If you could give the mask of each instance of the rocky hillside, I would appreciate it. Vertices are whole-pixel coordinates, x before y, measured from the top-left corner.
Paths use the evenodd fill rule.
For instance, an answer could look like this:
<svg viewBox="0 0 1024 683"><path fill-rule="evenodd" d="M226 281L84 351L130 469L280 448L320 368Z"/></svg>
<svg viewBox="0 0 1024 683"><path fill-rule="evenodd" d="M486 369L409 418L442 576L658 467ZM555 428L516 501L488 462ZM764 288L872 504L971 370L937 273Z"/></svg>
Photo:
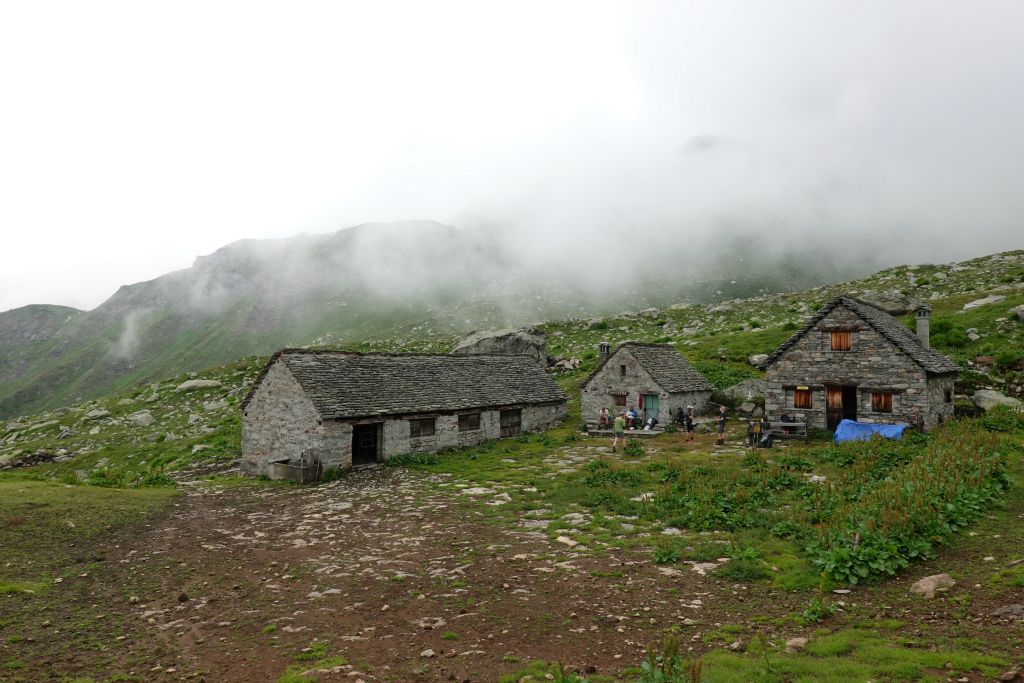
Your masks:
<svg viewBox="0 0 1024 683"><path fill-rule="evenodd" d="M816 307L839 293L854 293L882 304L898 315L924 299L933 306L932 344L964 367L957 385L958 402L968 407L976 390L991 390L1024 399L1024 250L943 266L914 266L889 269L862 280L791 294L776 294L703 305L683 303L664 309L655 308L603 318L578 318L544 323L551 355L575 360L557 375L571 396L576 396L580 381L596 366L598 342L634 340L673 343L721 389L761 375L750 358L767 353L789 336ZM0 423L0 470L35 464L37 474L102 484L140 484L172 474L179 479L231 467L239 453L240 403L266 358L252 357L196 373L181 373L115 394ZM364 350L449 352L458 338L438 333L422 338L388 337L354 344Z"/></svg>
<svg viewBox="0 0 1024 683"><path fill-rule="evenodd" d="M628 306L664 306L685 297L695 301L710 301L768 291L793 291L841 277L845 272L818 258L805 260L819 265L812 270L800 265L798 255L788 254L785 264L756 258L757 244L747 241L718 255L687 253L685 245L643 253L643 267L612 275L590 272L586 260L569 253L559 268L532 262L517 251L514 239L501 240L428 221L357 226L334 233L277 240L247 240L228 245L190 267L147 282L124 286L96 309L86 312L52 306L31 306L0 314L0 417L10 417L103 395L184 371L192 371L289 346L313 344L354 345L382 339L406 349L428 348L438 337L444 339L475 329L612 313Z"/></svg>

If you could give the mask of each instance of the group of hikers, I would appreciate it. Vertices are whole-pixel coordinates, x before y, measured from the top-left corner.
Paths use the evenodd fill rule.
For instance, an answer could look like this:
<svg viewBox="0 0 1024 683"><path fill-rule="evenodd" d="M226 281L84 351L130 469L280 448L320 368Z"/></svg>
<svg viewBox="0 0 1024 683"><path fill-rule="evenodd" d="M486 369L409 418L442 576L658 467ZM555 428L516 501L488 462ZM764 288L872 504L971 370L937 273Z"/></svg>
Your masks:
<svg viewBox="0 0 1024 683"><path fill-rule="evenodd" d="M609 410L601 407L598 418L598 428L605 429L611 427L613 434L612 453L616 452L620 441L625 442L627 430L634 431L643 423L635 407L631 407L622 411L612 419ZM679 408L674 417L675 422L686 432L686 440L690 442L694 441L694 422L697 414L694 406L689 405L685 408ZM725 445L725 425L727 420L726 407L720 406L716 421L716 445ZM654 417L648 419L648 424L643 426L643 430L650 430L658 422Z"/></svg>

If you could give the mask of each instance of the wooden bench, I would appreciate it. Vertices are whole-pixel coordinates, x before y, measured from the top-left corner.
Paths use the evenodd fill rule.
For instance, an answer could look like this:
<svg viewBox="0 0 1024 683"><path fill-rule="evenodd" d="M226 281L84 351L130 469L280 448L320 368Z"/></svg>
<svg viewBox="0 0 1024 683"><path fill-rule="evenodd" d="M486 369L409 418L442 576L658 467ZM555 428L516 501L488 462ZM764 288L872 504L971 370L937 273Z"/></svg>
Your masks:
<svg viewBox="0 0 1024 683"><path fill-rule="evenodd" d="M789 422L778 420L772 420L768 422L773 438L781 438L785 439L800 438L805 441L809 441L809 432L806 421L793 421Z"/></svg>

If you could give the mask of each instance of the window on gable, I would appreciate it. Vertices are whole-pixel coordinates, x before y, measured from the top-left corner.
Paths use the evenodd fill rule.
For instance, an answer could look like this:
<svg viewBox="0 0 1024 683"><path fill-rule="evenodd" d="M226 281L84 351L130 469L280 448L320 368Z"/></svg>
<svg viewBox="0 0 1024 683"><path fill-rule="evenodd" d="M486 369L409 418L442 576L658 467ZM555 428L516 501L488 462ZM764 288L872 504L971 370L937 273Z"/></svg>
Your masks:
<svg viewBox="0 0 1024 683"><path fill-rule="evenodd" d="M474 413L461 414L458 416L459 432L480 430L480 420L481 414L478 412Z"/></svg>
<svg viewBox="0 0 1024 683"><path fill-rule="evenodd" d="M410 427L410 437L413 438L435 436L435 418L428 418L426 419L415 419L409 421Z"/></svg>
<svg viewBox="0 0 1024 683"><path fill-rule="evenodd" d="M871 406L872 412L885 413L892 413L892 407L893 391L877 391L872 393L871 398Z"/></svg>
<svg viewBox="0 0 1024 683"><path fill-rule="evenodd" d="M813 408L813 397L811 389L807 388L796 388L793 393L794 403L794 408L799 409L809 409Z"/></svg>
<svg viewBox="0 0 1024 683"><path fill-rule="evenodd" d="M831 331L831 350L836 351L849 351L851 348L851 333L848 329L844 331Z"/></svg>
<svg viewBox="0 0 1024 683"><path fill-rule="evenodd" d="M614 405L624 407L627 405L627 395L624 393L618 393L612 395L614 401Z"/></svg>
<svg viewBox="0 0 1024 683"><path fill-rule="evenodd" d="M620 365L620 375L621 377L625 377L627 373L627 368L625 364L621 364L623 365Z"/></svg>

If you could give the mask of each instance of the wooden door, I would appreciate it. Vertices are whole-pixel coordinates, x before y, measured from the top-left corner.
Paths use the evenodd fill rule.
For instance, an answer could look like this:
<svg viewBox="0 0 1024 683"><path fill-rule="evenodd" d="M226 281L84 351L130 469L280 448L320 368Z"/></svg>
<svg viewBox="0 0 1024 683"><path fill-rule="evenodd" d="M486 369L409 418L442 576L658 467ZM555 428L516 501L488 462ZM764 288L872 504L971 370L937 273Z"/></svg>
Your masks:
<svg viewBox="0 0 1024 683"><path fill-rule="evenodd" d="M657 394L644 394L642 397L642 403L644 410L644 422L653 417L655 420L659 419L659 412L660 408L659 397Z"/></svg>
<svg viewBox="0 0 1024 683"><path fill-rule="evenodd" d="M827 429L834 431L843 417L843 388L835 386L826 386L826 423Z"/></svg>
<svg viewBox="0 0 1024 683"><path fill-rule="evenodd" d="M500 437L502 438L518 436L521 431L521 410L517 409L505 410L500 411Z"/></svg>
<svg viewBox="0 0 1024 683"><path fill-rule="evenodd" d="M352 465L369 464L379 461L379 451L380 441L379 437L381 425L379 422L374 424L358 425L353 426Z"/></svg>

